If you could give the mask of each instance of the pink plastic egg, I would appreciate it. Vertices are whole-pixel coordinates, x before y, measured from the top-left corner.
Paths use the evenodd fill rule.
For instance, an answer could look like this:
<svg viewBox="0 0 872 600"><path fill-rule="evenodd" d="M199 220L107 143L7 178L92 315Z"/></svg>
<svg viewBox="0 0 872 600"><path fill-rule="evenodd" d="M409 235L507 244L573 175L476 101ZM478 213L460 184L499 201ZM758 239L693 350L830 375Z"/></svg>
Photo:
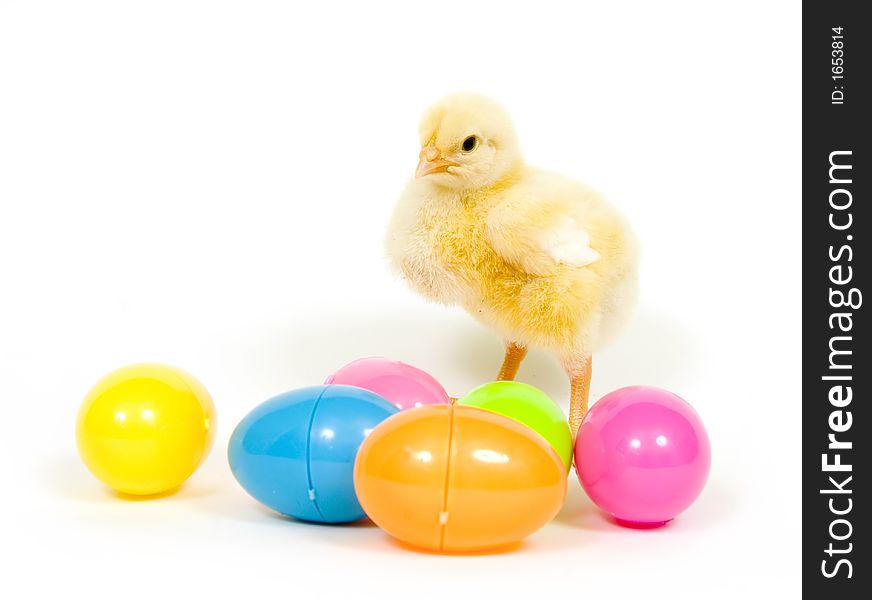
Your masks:
<svg viewBox="0 0 872 600"><path fill-rule="evenodd" d="M710 444L705 428L696 411L680 397L668 391L652 387L637 386L618 389L608 394L595 403L580 425L574 453L579 480L593 502L625 525L654 526L666 523L690 506L704 487L710 469Z"/></svg>
<svg viewBox="0 0 872 600"><path fill-rule="evenodd" d="M426 372L407 364L382 357L369 357L352 361L327 378L325 384L340 384L356 386L374 392L395 405L401 410L429 404L450 404L450 398L439 382Z"/></svg>

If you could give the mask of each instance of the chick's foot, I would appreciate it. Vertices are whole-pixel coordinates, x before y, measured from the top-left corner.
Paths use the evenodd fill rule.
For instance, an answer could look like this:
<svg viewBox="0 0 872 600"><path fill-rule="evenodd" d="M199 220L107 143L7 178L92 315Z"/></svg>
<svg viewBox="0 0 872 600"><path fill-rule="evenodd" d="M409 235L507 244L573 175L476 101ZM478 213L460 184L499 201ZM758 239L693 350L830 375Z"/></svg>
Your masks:
<svg viewBox="0 0 872 600"><path fill-rule="evenodd" d="M588 409L588 401L589 397L590 381L592 373L592 358L588 357L584 362L582 367L576 372L570 372L570 392L569 423L573 440L575 440L580 425Z"/></svg>
<svg viewBox="0 0 872 600"><path fill-rule="evenodd" d="M506 345L506 350L504 360L497 376L496 380L501 381L510 381L514 379L519 369L520 365L527 353L527 347L509 341Z"/></svg>

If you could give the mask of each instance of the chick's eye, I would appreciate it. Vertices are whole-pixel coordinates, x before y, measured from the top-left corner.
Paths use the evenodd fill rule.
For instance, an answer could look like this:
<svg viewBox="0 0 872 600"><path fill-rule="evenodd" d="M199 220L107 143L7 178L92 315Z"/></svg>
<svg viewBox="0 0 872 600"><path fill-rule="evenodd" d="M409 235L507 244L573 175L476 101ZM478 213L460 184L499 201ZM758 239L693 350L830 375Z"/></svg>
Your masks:
<svg viewBox="0 0 872 600"><path fill-rule="evenodd" d="M465 138L462 144L462 150L465 152L470 152L474 150L478 145L478 138L475 136L469 136Z"/></svg>

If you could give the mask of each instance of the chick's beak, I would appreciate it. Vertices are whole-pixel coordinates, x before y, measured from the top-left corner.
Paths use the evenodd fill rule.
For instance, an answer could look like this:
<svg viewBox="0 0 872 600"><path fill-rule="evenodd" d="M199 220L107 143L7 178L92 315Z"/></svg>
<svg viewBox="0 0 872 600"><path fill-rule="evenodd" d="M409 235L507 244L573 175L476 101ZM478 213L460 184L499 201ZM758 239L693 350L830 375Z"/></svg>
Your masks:
<svg viewBox="0 0 872 600"><path fill-rule="evenodd" d="M447 172L448 168L455 164L444 159L438 149L431 144L423 147L419 155L419 162L415 173L416 179L430 174Z"/></svg>

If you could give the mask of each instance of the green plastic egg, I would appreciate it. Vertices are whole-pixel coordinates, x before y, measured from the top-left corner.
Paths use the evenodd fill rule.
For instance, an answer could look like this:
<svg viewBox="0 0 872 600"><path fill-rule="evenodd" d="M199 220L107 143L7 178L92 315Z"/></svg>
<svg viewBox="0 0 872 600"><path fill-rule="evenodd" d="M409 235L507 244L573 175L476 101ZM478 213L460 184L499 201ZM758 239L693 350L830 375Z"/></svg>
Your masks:
<svg viewBox="0 0 872 600"><path fill-rule="evenodd" d="M511 381L496 381L479 386L457 401L460 404L476 407L503 415L524 424L539 433L551 446L562 460L568 472L571 465L573 446L570 430L562 410L549 396L537 388L523 383Z"/></svg>

